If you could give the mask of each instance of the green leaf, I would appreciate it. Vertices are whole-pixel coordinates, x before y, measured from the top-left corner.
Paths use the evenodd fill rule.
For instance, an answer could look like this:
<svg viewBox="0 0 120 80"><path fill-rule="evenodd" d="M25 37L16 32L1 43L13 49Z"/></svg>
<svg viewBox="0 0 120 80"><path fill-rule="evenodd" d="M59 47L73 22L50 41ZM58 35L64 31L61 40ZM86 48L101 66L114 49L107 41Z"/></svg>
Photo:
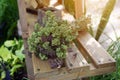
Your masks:
<svg viewBox="0 0 120 80"><path fill-rule="evenodd" d="M42 48L48 49L49 47L49 42L45 42L42 46L44 47Z"/></svg>
<svg viewBox="0 0 120 80"><path fill-rule="evenodd" d="M58 45L60 45L60 40L56 38L52 40L52 44L53 46Z"/></svg>
<svg viewBox="0 0 120 80"><path fill-rule="evenodd" d="M1 75L1 79L4 79L6 75L5 72L6 71L2 71Z"/></svg>
<svg viewBox="0 0 120 80"><path fill-rule="evenodd" d="M58 48L57 47L56 52L60 52L61 50L62 49Z"/></svg>
<svg viewBox="0 0 120 80"><path fill-rule="evenodd" d="M19 58L22 62L25 57L25 55L21 52L24 50L24 46L21 46L23 47L19 50L16 50L15 53L18 58Z"/></svg>
<svg viewBox="0 0 120 80"><path fill-rule="evenodd" d="M23 77L22 80L31 80L25 77Z"/></svg>
<svg viewBox="0 0 120 80"><path fill-rule="evenodd" d="M18 62L18 57L14 55L12 55L14 54L10 52L12 51L9 51L6 47L2 46L0 49L0 55L3 59L5 61L13 60L12 61L10 64L12 65L16 64L17 60Z"/></svg>
<svg viewBox="0 0 120 80"><path fill-rule="evenodd" d="M11 70L11 73L9 74L13 75L14 73L15 71L16 73L17 69L18 69L23 66L21 65L23 64L17 64L13 66Z"/></svg>
<svg viewBox="0 0 120 80"><path fill-rule="evenodd" d="M7 47L12 47L16 45L15 41L11 40L6 40L8 41L5 41L4 45Z"/></svg>
<svg viewBox="0 0 120 80"><path fill-rule="evenodd" d="M67 50L68 47L65 45L61 45L62 49Z"/></svg>
<svg viewBox="0 0 120 80"><path fill-rule="evenodd" d="M40 53L39 56L41 60L47 60L49 58L45 55Z"/></svg>
<svg viewBox="0 0 120 80"><path fill-rule="evenodd" d="M8 49L3 46L0 48L0 56L4 59L2 60L7 61L9 59L11 59L12 54Z"/></svg>
<svg viewBox="0 0 120 80"><path fill-rule="evenodd" d="M12 54L12 58L10 59L12 59L11 66L13 66L17 64L19 62L20 62L17 56L13 55Z"/></svg>
<svg viewBox="0 0 120 80"><path fill-rule="evenodd" d="M62 52L57 52L56 54L58 58L64 58L63 55L65 54Z"/></svg>

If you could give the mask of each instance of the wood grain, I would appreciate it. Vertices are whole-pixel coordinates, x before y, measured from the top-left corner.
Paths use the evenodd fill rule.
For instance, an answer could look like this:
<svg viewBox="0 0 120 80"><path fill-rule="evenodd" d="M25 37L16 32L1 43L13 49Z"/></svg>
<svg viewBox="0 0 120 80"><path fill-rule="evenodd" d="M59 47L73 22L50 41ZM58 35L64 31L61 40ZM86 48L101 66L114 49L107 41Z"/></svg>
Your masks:
<svg viewBox="0 0 120 80"><path fill-rule="evenodd" d="M113 66L115 65L115 61L107 52L93 37L88 33L83 31L84 32L80 32L79 35L78 40L77 38L79 47L81 47L85 50L83 51L86 51L86 53L91 59L94 63L96 67L101 68L99 67Z"/></svg>
<svg viewBox="0 0 120 80"><path fill-rule="evenodd" d="M66 63L66 67L65 67L58 69L51 69L48 63L48 61L42 61L33 54L32 53L32 57L30 56L29 55L28 51L24 52L28 54L26 54L26 61L28 76L31 79L29 80L72 80L78 78L82 78L92 76L99 75L112 72L115 71L116 68L115 61L103 48L93 37L86 32L80 32L78 39L75 41L77 42L75 46L74 44L72 47L73 52L67 52ZM32 31L33 33L34 25L37 21L37 15L33 15L28 13L26 15L26 6L24 2L24 0L18 0L19 12L20 18L20 22L22 29L23 34L27 32L29 33L28 35L31 35ZM74 6L71 7L75 9L73 11L75 12L74 16L77 18L79 18L82 14L82 0L73 0L74 2ZM27 51L27 40L24 39L25 43L24 43L26 47L25 48ZM76 57L72 56L77 53ZM72 67L71 65L70 63L72 63ZM27 35L25 36L28 37ZM34 78L35 76L35 79Z"/></svg>
<svg viewBox="0 0 120 80"><path fill-rule="evenodd" d="M70 49L72 50L67 52L66 61L67 66L69 70L74 71L78 71L82 69L89 70L89 65L85 59L82 55L81 53L75 45L76 44L71 44L71 48Z"/></svg>

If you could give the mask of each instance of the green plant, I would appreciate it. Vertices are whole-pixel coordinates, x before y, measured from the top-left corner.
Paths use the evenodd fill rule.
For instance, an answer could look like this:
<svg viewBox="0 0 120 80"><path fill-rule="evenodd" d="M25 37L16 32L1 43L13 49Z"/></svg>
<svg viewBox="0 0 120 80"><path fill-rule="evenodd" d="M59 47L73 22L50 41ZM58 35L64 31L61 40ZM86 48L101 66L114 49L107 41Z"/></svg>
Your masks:
<svg viewBox="0 0 120 80"><path fill-rule="evenodd" d="M10 75L12 80L13 80L15 79L11 77L15 77L14 76L16 72L18 73L20 73L16 71L23 67L25 67L25 65L24 61L25 57L23 53L22 55L22 50L24 49L23 46L23 41L21 40L17 41L16 39L14 40L8 40L4 43L5 44L1 46L0 49L0 55L2 63L4 63L5 66L2 67L4 68L5 67L7 71L9 71ZM4 77L8 75L6 74L5 73L5 69L4 71L1 67L0 70L0 72L1 70L0 75L2 75L0 78L3 78L1 79L6 78Z"/></svg>
<svg viewBox="0 0 120 80"><path fill-rule="evenodd" d="M106 25L107 24L111 13L115 5L116 1L117 0L109 0L106 5L102 14L102 16L99 24L98 27L95 39L98 40L104 29L105 29Z"/></svg>
<svg viewBox="0 0 120 80"><path fill-rule="evenodd" d="M7 69L5 62L1 56L0 59L0 77L1 75L0 80L7 79L5 80L10 80L10 75L8 70ZM5 76L5 74L6 74L6 75Z"/></svg>
<svg viewBox="0 0 120 80"><path fill-rule="evenodd" d="M17 27L17 21L19 17L18 18L18 13L17 0L0 0L0 42L1 40L0 44L1 46L3 42L7 39L11 39L17 35L18 34L14 32L18 29L17 28L16 25Z"/></svg>
<svg viewBox="0 0 120 80"><path fill-rule="evenodd" d="M112 74L113 78L120 79L120 62L119 64L120 60L120 38L116 38L118 39L115 41L109 46L108 51L116 60L116 72L115 72Z"/></svg>
<svg viewBox="0 0 120 80"><path fill-rule="evenodd" d="M66 54L68 47L69 49L69 44L73 42L73 40L77 37L78 33L78 31L87 29L87 25L91 22L90 21L89 17L85 18L87 17L83 16L74 22L70 23L69 23L66 21L60 20L56 18L54 14L50 11L47 11L46 13L46 17L44 18L44 22L45 26L41 26L40 24L36 24L35 27L34 31L31 36L30 36L28 40L29 50L34 53L35 53L36 56L40 56L38 57L42 60L53 59L55 59L54 61L60 62L59 64L63 64L60 61L66 58ZM53 63L55 62L51 62ZM57 64L59 63L55 63ZM61 65L57 65L59 66ZM57 61L56 59L57 58Z"/></svg>
<svg viewBox="0 0 120 80"><path fill-rule="evenodd" d="M63 64L62 60L66 58L66 56L67 48L68 48L70 43L76 38L76 33L78 32L74 32L73 33L72 28L67 22L68 21L58 20L55 16L51 11L48 11L47 10L46 15L47 16L44 21L45 25L46 26L40 26L40 24L36 24L35 27L34 31L31 36L30 36L28 40L29 48L30 51L35 53L36 56L40 56L38 57L42 60L51 59L56 59L53 61L59 61L57 62L61 61L60 62L58 66L64 65Z"/></svg>
<svg viewBox="0 0 120 80"><path fill-rule="evenodd" d="M44 27L39 25L40 24L36 24L35 27L35 29L31 36L29 38L28 42L29 46L29 50L33 52L43 60L44 59L46 59L50 57L57 57L62 59L65 58L67 49L69 44L70 43L71 43L74 38L75 40L75 34L71 33L73 32L71 27L70 26L66 21L58 20L57 19L51 11L47 11L46 13L47 19L43 22L45 22L45 26Z"/></svg>

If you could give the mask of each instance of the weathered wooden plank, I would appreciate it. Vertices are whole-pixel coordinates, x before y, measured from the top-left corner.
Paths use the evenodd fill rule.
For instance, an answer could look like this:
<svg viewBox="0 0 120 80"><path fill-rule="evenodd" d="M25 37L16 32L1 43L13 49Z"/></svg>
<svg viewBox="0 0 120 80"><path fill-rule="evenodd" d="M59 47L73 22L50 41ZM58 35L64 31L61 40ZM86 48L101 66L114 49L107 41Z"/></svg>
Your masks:
<svg viewBox="0 0 120 80"><path fill-rule="evenodd" d="M26 12L27 16L27 23L29 24L28 31L29 35L28 33L29 37L34 30L34 26L37 21L37 15L34 15L27 13Z"/></svg>
<svg viewBox="0 0 120 80"><path fill-rule="evenodd" d="M27 74L29 79L34 80L34 74L32 62L32 59L30 55L31 55L28 50L27 47L28 49L27 43L27 39L22 40L24 41L25 50L23 52L25 55L25 60L27 68ZM19 21L18 20L18 25L21 29L21 25ZM28 65L32 64L31 65L31 66ZM28 68L28 66L29 66L29 67Z"/></svg>
<svg viewBox="0 0 120 80"><path fill-rule="evenodd" d="M83 31L84 32L80 32L79 35L78 39L77 40L78 44L77 42L78 46L78 47L82 47L84 51L81 51L84 53L82 54L86 56L87 55L88 55L94 63L95 66L99 68L104 67L115 66L115 61L107 52L93 37L88 33Z"/></svg>
<svg viewBox="0 0 120 80"><path fill-rule="evenodd" d="M20 23L22 27L23 28L21 28L23 33L27 31L28 31L27 21L26 10L25 1L23 0L18 0L19 13L20 17ZM24 15L23 16L23 14L24 14Z"/></svg>
<svg viewBox="0 0 120 80"><path fill-rule="evenodd" d="M36 77L36 80L43 80L41 79L45 80L43 79L48 80L71 80L81 78L88 77L92 76L105 74L108 73L115 71L115 67L113 66L106 67L102 68L95 68L93 64L90 64L90 70L86 70L82 69L78 71L74 72L70 72L66 70L68 69L62 68L61 71L60 69L58 74L47 77L42 77L42 78L39 76Z"/></svg>
<svg viewBox="0 0 120 80"><path fill-rule="evenodd" d="M42 61L33 54L32 57L33 64L35 77L39 77L38 76L42 78L42 77L46 77L58 74L58 69L51 69L50 65L49 65L48 61Z"/></svg>
<svg viewBox="0 0 120 80"><path fill-rule="evenodd" d="M82 5L83 1L84 0L75 0L75 15L76 19L77 19L83 15L83 3Z"/></svg>
<svg viewBox="0 0 120 80"><path fill-rule="evenodd" d="M24 42L24 46L25 50L24 51L26 59L25 60L27 68L27 74L29 79L34 80L34 75L32 63L32 59L28 51L27 39L28 37L28 26L27 21L26 10L25 1L23 0L19 0L18 1L17 0L19 9L20 21L20 25L19 26L21 27L23 40ZM30 65L31 63L31 67Z"/></svg>
<svg viewBox="0 0 120 80"><path fill-rule="evenodd" d="M75 45L73 45L72 48L73 49L72 52L68 52L67 55L66 61L67 65L66 64L67 68L66 69L70 71L68 72L76 72L82 69L87 70L89 70L89 65L82 55L81 54ZM33 54L32 58L33 64L34 69L35 77L42 77L40 78L45 77L47 77L59 74L59 70L61 69L51 69L49 64L48 61L42 61ZM72 56L73 57L72 55L75 53L76 54L77 52L76 58L73 60ZM73 64L72 65L72 66L69 65ZM70 63L72 64L69 64Z"/></svg>
<svg viewBox="0 0 120 80"><path fill-rule="evenodd" d="M85 59L81 54L77 47L76 48L75 44L71 44L71 48L68 48L71 50L68 50L66 58L66 63L69 70L73 71L77 71L81 69L84 69L89 70L89 65Z"/></svg>

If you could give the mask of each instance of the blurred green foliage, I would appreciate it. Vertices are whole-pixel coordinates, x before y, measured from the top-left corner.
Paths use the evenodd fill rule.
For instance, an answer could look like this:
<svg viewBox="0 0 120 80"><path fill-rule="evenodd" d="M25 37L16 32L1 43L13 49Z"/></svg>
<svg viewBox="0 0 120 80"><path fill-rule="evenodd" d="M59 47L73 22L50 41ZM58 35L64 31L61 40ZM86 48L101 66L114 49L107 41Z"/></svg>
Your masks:
<svg viewBox="0 0 120 80"><path fill-rule="evenodd" d="M16 28L18 17L19 19L18 14L17 0L0 0L0 44L1 44L5 41L3 40L9 39L13 39L14 36L16 36L15 32L17 28Z"/></svg>
<svg viewBox="0 0 120 80"><path fill-rule="evenodd" d="M0 62L4 64L6 66L3 66L0 64L1 65L0 70L0 77L1 75L0 80L5 78L7 74L6 73L5 74L6 70L10 72L10 76L13 76L11 78L12 80L15 80L13 79L12 78L16 77L15 74L16 73L20 73L17 71L23 67L25 69L25 63L24 59L25 61L25 56L22 52L24 48L23 45L23 41L22 40L18 40L14 39L15 40L9 40L5 41L5 42L0 48L0 56L2 60L0 60ZM25 71L27 70L23 70Z"/></svg>

